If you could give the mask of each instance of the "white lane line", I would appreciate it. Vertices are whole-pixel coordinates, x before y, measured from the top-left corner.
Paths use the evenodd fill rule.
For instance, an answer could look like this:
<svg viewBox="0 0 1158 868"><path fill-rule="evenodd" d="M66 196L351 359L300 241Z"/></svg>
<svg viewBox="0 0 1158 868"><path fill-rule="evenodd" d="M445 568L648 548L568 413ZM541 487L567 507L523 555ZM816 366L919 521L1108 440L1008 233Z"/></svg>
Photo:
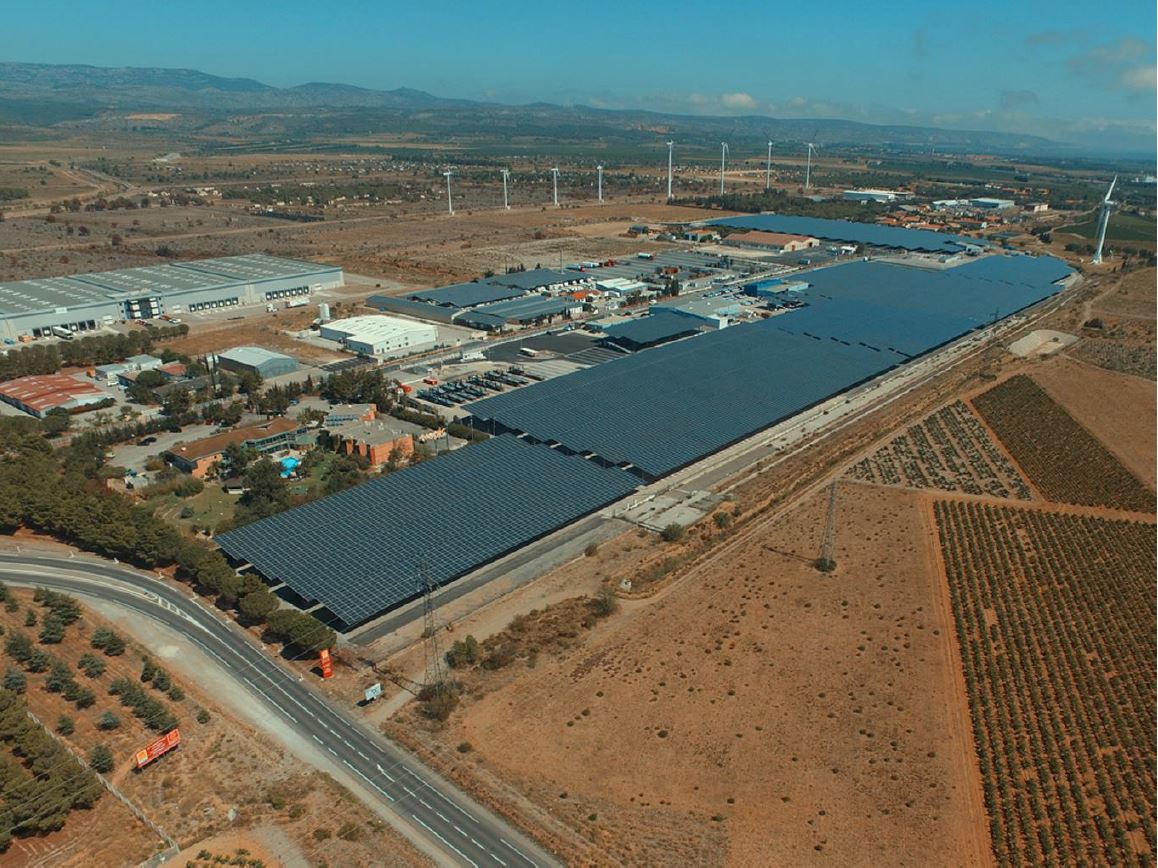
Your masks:
<svg viewBox="0 0 1158 868"><path fill-rule="evenodd" d="M424 822L418 816L417 815L411 814L412 818L468 863L474 868L478 868L477 864L440 834Z"/></svg>
<svg viewBox="0 0 1158 868"><path fill-rule="evenodd" d="M396 799L354 766L345 760L345 764L368 784L390 801L395 803Z"/></svg>
<svg viewBox="0 0 1158 868"><path fill-rule="evenodd" d="M492 859L494 859L499 865L506 866L506 863L493 852L488 851L488 855L490 855Z"/></svg>
<svg viewBox="0 0 1158 868"><path fill-rule="evenodd" d="M501 837L500 842L509 849L524 859L528 863L537 867L537 863L517 848Z"/></svg>
<svg viewBox="0 0 1158 868"><path fill-rule="evenodd" d="M461 814L476 824L480 823L472 814L465 810L448 797L440 790L434 787L408 767L404 766L401 769L408 774L422 785L428 789Z"/></svg>
<svg viewBox="0 0 1158 868"><path fill-rule="evenodd" d="M397 780L387 772L380 764L376 764L376 768L380 774L384 775L389 781L393 783Z"/></svg>
<svg viewBox="0 0 1158 868"><path fill-rule="evenodd" d="M456 825L451 824L453 829L465 837L470 837L463 829Z"/></svg>
<svg viewBox="0 0 1158 868"><path fill-rule="evenodd" d="M315 734L313 734L312 737L316 742L320 744L324 744L324 742Z"/></svg>

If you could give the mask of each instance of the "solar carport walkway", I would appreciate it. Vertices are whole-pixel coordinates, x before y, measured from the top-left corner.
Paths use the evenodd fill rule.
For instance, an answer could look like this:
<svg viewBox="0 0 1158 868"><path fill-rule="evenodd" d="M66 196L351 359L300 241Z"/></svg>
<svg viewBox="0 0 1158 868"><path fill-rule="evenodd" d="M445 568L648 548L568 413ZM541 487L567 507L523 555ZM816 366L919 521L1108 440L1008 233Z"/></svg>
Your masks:
<svg viewBox="0 0 1158 868"><path fill-rule="evenodd" d="M333 625L347 630L419 595L421 567L440 585L630 493L640 482L635 476L506 435L490 439L218 536L216 541L231 558L250 563L269 580L282 581L305 600L321 602L342 623Z"/></svg>

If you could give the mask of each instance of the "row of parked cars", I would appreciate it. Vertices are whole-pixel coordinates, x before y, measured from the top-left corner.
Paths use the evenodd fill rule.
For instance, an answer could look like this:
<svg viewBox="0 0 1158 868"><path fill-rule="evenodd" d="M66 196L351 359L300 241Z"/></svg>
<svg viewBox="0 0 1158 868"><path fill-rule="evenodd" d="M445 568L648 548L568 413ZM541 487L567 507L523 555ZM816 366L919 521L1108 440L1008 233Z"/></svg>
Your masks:
<svg viewBox="0 0 1158 868"><path fill-rule="evenodd" d="M442 406L450 407L486 397L488 394L502 392L508 388L526 385L533 380L542 380L541 376L526 372L523 368L512 367L504 371L499 369L495 369L460 380L445 383L417 391L417 397Z"/></svg>

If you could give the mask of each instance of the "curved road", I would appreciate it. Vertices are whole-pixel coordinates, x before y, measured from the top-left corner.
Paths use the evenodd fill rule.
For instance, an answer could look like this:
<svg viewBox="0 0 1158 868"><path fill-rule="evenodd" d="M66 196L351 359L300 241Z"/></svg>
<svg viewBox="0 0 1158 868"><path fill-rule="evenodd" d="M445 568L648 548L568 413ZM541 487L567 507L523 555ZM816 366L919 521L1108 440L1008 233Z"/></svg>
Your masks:
<svg viewBox="0 0 1158 868"><path fill-rule="evenodd" d="M232 624L222 621L203 605L146 574L112 563L84 557L63 558L31 553L0 553L0 577L7 583L97 597L156 620L209 653L258 700L288 722L297 733L311 737L349 772L360 777L372 793L413 830L409 836L429 844L423 849L441 851L445 864L523 868L556 864L550 856L511 827L392 744L351 719L279 665Z"/></svg>

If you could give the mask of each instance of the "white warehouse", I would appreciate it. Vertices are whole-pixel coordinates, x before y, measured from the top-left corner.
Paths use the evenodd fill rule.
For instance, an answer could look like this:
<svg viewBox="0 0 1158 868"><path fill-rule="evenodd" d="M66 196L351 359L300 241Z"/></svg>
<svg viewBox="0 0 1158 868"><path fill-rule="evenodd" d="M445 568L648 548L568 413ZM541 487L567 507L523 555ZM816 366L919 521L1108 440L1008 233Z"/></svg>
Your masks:
<svg viewBox="0 0 1158 868"><path fill-rule="evenodd" d="M437 329L434 325L382 315L366 315L325 323L320 326L320 336L325 339L336 341L349 351L377 358L387 358L407 355L434 348L437 342Z"/></svg>

